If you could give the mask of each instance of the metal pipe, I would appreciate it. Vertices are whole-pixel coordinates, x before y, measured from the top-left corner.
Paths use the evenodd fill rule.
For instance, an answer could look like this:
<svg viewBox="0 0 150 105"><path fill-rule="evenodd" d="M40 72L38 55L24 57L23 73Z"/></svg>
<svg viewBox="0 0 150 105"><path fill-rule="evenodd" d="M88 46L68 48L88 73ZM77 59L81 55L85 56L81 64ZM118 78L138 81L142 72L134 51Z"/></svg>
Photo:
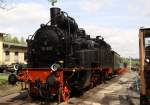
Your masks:
<svg viewBox="0 0 150 105"><path fill-rule="evenodd" d="M60 14L61 10L62 9L58 8L54 7L56 8L50 8L50 13L51 21L51 25L55 25L56 23L56 22L55 18Z"/></svg>

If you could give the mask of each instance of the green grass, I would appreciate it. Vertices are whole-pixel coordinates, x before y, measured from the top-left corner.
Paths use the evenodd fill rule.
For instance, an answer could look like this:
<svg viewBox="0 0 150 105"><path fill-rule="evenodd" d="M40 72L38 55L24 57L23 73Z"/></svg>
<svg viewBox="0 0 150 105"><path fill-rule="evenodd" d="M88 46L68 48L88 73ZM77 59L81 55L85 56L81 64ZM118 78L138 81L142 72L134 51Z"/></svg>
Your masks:
<svg viewBox="0 0 150 105"><path fill-rule="evenodd" d="M5 96L11 94L16 93L21 91L21 84L18 83L17 85L12 85L8 84L7 80L8 82L8 75L3 73L0 73L0 97Z"/></svg>
<svg viewBox="0 0 150 105"><path fill-rule="evenodd" d="M8 77L6 74L0 74L0 85L7 83Z"/></svg>

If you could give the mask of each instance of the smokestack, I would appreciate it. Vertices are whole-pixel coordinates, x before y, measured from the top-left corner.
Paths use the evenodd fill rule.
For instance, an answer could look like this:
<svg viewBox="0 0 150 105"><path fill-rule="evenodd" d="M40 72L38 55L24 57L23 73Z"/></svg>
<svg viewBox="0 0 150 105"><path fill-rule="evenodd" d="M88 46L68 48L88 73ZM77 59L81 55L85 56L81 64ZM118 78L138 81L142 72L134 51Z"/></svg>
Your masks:
<svg viewBox="0 0 150 105"><path fill-rule="evenodd" d="M53 7L55 8L50 8L51 21L51 25L55 25L56 24L55 17L59 15L61 11L61 9L59 8Z"/></svg>

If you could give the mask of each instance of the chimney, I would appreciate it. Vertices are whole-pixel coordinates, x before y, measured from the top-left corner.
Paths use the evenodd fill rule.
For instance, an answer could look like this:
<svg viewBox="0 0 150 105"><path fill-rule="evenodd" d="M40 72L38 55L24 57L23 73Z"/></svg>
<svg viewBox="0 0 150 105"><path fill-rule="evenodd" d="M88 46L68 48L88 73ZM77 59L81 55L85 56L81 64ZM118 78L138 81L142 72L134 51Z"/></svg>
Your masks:
<svg viewBox="0 0 150 105"><path fill-rule="evenodd" d="M50 8L50 12L51 20L51 25L55 25L56 24L55 17L59 15L61 11L61 9L56 7L52 7L54 8Z"/></svg>

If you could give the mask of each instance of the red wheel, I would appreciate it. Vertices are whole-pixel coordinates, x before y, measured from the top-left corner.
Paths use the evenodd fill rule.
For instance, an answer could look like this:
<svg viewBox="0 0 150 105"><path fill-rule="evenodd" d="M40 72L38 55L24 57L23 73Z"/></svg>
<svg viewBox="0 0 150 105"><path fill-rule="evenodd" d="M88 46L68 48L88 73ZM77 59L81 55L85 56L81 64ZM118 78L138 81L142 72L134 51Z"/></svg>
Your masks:
<svg viewBox="0 0 150 105"><path fill-rule="evenodd" d="M69 99L70 95L70 91L67 86L65 86L62 91L62 97L63 101L67 101Z"/></svg>
<svg viewBox="0 0 150 105"><path fill-rule="evenodd" d="M59 102L64 101L68 101L70 96L70 91L68 87L66 86L62 87L60 87L59 90L59 94L58 99L59 97Z"/></svg>

